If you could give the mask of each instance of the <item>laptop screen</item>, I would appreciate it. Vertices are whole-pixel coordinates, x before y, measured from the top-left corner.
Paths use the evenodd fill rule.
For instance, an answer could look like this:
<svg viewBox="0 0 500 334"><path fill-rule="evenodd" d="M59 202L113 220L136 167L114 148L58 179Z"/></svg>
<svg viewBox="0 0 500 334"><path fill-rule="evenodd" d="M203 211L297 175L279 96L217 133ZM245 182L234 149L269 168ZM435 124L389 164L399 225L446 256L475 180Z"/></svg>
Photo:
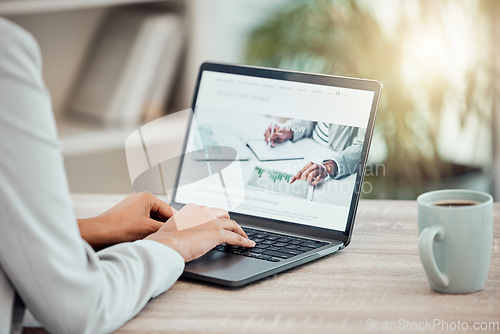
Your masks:
<svg viewBox="0 0 500 334"><path fill-rule="evenodd" d="M194 105L194 114L187 140L184 158L181 167L174 201L182 204L193 203L215 207L221 207L231 212L339 231L346 231L352 201L358 199L353 195L356 189L358 174L362 172L366 158L365 137L375 99L373 91L332 85L290 80L290 76L284 79L276 79L271 76L247 75L204 70L199 79Z"/></svg>

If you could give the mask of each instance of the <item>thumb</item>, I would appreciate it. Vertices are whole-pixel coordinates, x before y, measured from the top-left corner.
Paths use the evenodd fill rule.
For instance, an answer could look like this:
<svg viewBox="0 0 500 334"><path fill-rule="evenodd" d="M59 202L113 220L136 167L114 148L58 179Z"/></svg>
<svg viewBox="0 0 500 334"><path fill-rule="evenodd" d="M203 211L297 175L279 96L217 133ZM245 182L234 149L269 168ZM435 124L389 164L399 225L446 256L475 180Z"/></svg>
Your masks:
<svg viewBox="0 0 500 334"><path fill-rule="evenodd" d="M154 231L151 233L153 233L159 230L164 224L165 223L149 218L147 221L148 225L150 225Z"/></svg>

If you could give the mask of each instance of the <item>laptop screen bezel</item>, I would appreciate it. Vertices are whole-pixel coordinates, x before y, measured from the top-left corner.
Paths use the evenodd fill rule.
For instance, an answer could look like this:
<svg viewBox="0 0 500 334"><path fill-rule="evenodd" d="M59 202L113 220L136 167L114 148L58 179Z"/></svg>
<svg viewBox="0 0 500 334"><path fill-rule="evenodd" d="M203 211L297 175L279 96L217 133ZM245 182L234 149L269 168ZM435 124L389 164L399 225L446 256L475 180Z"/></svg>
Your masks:
<svg viewBox="0 0 500 334"><path fill-rule="evenodd" d="M341 231L323 228L297 223L232 212L230 212L231 218L241 224L273 229L286 230L292 233L307 235L314 237L341 240L346 246L349 244L362 186L368 154L372 136L382 88L381 82L373 80L361 79L320 74L250 66L206 62L201 65L197 80L192 103L192 109L194 113L202 76L204 71L241 75L321 85L370 91L374 93L370 114L360 160L361 167L356 179L345 230ZM172 205L178 209L184 205L175 201L184 158L180 158L175 185L172 196ZM182 152L185 152L191 126L192 117L188 124Z"/></svg>

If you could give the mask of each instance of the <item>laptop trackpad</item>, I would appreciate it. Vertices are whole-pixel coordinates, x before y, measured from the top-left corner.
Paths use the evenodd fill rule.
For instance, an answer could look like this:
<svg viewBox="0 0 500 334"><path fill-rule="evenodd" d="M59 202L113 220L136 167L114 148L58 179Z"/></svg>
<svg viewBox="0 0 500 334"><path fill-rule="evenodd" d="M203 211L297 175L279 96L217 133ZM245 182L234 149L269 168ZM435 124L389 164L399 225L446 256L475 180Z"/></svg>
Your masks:
<svg viewBox="0 0 500 334"><path fill-rule="evenodd" d="M276 266L276 263L267 261L254 259L238 255L231 254L213 250L202 257L187 264L186 263L185 272L207 276L221 278L225 280L233 280L237 281L270 269L271 268Z"/></svg>

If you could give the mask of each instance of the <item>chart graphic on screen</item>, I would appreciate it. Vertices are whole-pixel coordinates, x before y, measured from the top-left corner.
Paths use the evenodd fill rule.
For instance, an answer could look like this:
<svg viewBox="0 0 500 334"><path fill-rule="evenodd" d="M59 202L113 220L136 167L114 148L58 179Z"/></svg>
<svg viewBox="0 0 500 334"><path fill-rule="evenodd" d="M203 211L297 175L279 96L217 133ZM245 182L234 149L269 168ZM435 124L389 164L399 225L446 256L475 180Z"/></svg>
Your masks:
<svg viewBox="0 0 500 334"><path fill-rule="evenodd" d="M294 196L310 200L312 196L313 187L306 182L300 181L291 184L289 184L294 175L283 172L277 170L267 169L259 166L255 166L251 173L247 183L248 185L270 192L276 192L281 194Z"/></svg>

